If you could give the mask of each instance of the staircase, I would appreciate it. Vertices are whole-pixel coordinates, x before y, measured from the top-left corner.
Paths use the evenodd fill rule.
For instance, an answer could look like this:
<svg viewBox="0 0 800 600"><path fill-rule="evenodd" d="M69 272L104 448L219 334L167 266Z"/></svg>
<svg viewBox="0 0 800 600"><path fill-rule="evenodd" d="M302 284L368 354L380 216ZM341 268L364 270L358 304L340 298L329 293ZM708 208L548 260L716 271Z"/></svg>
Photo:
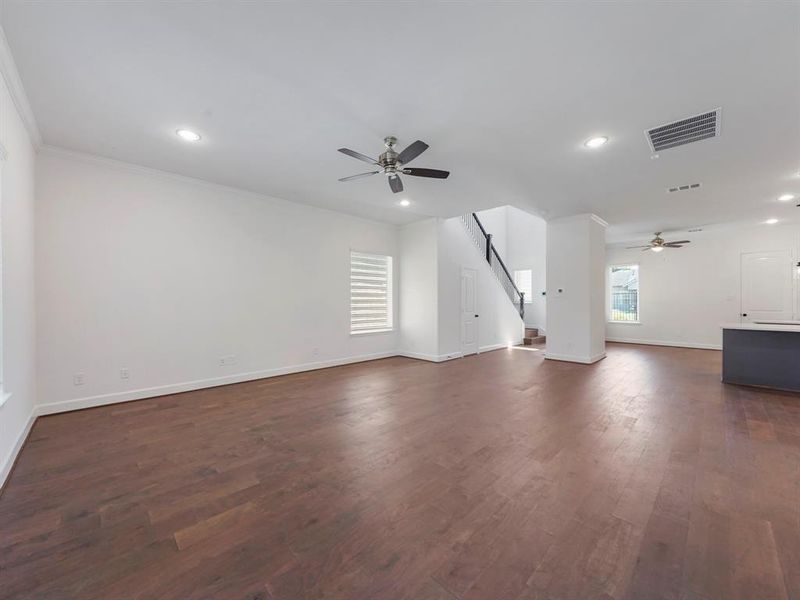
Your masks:
<svg viewBox="0 0 800 600"><path fill-rule="evenodd" d="M525 336L523 339L523 345L528 346L544 343L546 341L546 337L543 335L539 335L538 329L534 328L529 328L525 327Z"/></svg>
<svg viewBox="0 0 800 600"><path fill-rule="evenodd" d="M460 217L468 233L488 263L494 274L518 312L520 317L524 319L524 294L520 292L504 263L492 243L492 235L486 232L475 212ZM538 337L538 330L529 330L537 333L534 337Z"/></svg>

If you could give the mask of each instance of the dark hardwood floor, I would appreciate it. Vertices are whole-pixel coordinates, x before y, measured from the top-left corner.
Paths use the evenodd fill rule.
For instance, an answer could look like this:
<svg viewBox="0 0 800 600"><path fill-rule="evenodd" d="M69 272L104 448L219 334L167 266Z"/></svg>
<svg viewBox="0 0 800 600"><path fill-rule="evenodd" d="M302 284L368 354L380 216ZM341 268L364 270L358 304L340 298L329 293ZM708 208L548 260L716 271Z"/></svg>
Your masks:
<svg viewBox="0 0 800 600"><path fill-rule="evenodd" d="M608 358L592 366L543 361L539 352L513 348L440 364L395 358L46 417L38 420L0 499L0 597L34 599L280 599L313 598L448 600L457 599L800 599L800 395L725 386L719 382L720 353L710 351L609 344Z"/></svg>

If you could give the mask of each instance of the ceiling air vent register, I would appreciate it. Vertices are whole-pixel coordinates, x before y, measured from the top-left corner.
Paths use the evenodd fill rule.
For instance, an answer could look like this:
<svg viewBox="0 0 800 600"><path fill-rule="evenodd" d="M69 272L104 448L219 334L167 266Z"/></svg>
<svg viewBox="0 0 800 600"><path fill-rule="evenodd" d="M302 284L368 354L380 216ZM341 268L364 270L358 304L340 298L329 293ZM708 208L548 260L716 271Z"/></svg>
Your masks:
<svg viewBox="0 0 800 600"><path fill-rule="evenodd" d="M656 127L645 131L646 136L651 149L654 153L710 138L716 137L720 134L721 112L721 107L714 110Z"/></svg>
<svg viewBox="0 0 800 600"><path fill-rule="evenodd" d="M682 191L687 191L693 189L699 188L701 185L701 183L694 183L692 184L687 184L669 188L668 191L671 193Z"/></svg>

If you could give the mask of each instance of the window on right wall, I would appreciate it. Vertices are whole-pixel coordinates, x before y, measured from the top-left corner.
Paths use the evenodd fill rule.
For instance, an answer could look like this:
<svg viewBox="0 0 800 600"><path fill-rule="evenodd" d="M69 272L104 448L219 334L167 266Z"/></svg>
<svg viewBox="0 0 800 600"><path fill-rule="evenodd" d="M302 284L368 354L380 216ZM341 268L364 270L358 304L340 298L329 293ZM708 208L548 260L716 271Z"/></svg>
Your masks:
<svg viewBox="0 0 800 600"><path fill-rule="evenodd" d="M639 274L639 265L633 264L631 265L619 265L610 267L610 322L621 323L638 323L640 319Z"/></svg>

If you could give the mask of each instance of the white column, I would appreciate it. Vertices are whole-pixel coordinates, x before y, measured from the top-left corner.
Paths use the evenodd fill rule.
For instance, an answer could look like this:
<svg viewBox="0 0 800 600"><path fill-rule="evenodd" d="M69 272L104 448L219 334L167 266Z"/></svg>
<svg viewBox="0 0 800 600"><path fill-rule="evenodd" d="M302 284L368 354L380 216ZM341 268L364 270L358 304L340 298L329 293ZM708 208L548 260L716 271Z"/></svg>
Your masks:
<svg viewBox="0 0 800 600"><path fill-rule="evenodd" d="M549 359L583 363L593 363L605 357L605 232L607 224L594 214L582 214L576 216L552 220L547 223L547 252L546 279L547 317L545 358Z"/></svg>

